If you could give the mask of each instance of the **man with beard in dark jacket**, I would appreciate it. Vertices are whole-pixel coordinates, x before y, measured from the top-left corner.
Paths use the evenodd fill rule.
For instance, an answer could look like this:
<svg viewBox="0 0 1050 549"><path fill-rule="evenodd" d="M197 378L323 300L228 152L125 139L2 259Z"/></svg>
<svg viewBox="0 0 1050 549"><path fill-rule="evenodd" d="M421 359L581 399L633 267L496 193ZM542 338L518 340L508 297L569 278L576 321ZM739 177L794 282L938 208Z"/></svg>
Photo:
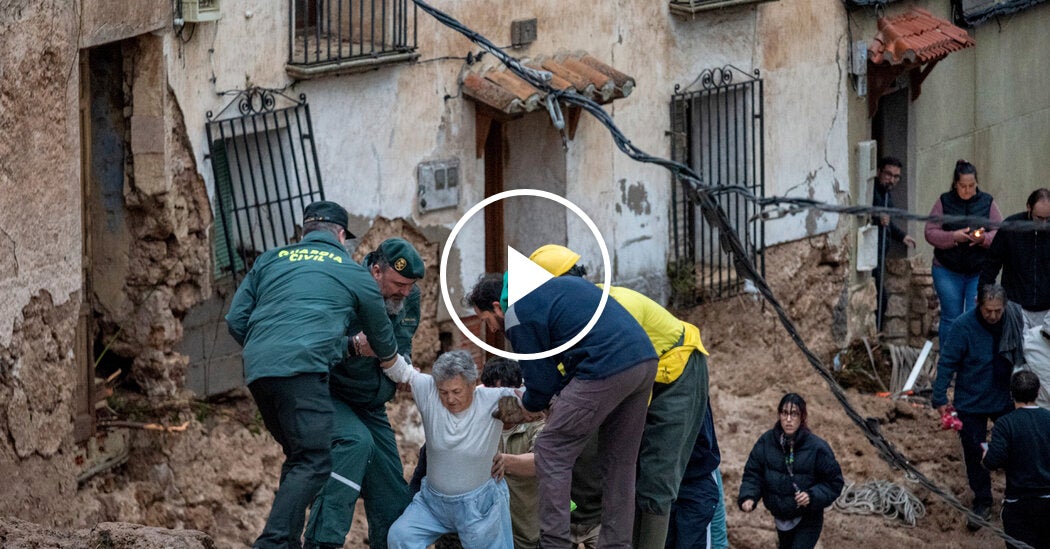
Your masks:
<svg viewBox="0 0 1050 549"><path fill-rule="evenodd" d="M1026 211L1009 216L1004 222L1018 222L1027 221L1035 223L1037 227L1012 229L1008 227L1001 229L989 249L989 253L981 274L980 285L993 284L1002 269L1002 284L1011 300L1020 305L1024 312L1026 328L1042 325L1043 319L1050 310L1050 225L1050 189L1040 188L1031 193L1027 201Z"/></svg>
<svg viewBox="0 0 1050 549"><path fill-rule="evenodd" d="M305 536L307 549L341 547L352 524L357 500L363 498L369 529L369 545L373 548L387 548L387 531L409 504L411 497L403 477L403 466L385 406L395 395L395 383L384 375L367 334L357 333L351 337L350 356L330 368L330 389L333 407L333 424L331 442L332 471L329 478L314 500ZM365 256L363 264L378 286L400 355L410 364L413 337L420 322L420 290L416 284L425 275L425 265L417 250L403 238L389 238Z"/></svg>
<svg viewBox="0 0 1050 549"><path fill-rule="evenodd" d="M875 216L871 219L878 227L878 248L877 267L872 271L875 281L878 295L877 304L877 328L881 330L888 299L888 293L884 288L887 248L890 246L887 237L895 242L902 243L912 248L916 248L916 241L895 223L887 213ZM894 207L891 191L901 180L903 163L897 158L889 156L881 158L878 162L878 176L874 184L872 205L877 207L890 208Z"/></svg>

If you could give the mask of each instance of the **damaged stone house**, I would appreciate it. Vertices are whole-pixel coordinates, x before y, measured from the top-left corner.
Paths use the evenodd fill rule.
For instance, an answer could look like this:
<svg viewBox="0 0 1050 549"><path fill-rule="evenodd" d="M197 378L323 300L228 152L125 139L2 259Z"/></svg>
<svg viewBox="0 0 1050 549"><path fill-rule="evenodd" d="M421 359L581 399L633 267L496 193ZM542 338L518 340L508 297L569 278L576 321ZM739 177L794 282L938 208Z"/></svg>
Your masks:
<svg viewBox="0 0 1050 549"><path fill-rule="evenodd" d="M608 131L585 113L565 108L563 132L552 125L543 94L512 76L475 45L404 0L145 0L19 1L0 3L0 203L0 473L18 480L4 487L0 513L57 524L76 522L77 512L65 504L83 476L104 465L119 437L94 417L106 377L156 399L219 393L242 384L238 349L227 336L221 319L238 279L262 250L293 240L304 204L323 197L348 207L359 253L394 234L417 242L431 268L424 286L425 321L416 348L419 364L461 340L437 296L437 254L460 215L483 198L508 189L539 188L569 198L595 219L613 256L613 280L683 306L747 292L711 231L666 169L634 162L616 150ZM434 5L553 77L552 85L578 91L602 103L636 148L689 163L712 185L743 186L758 195L805 197L838 204L870 201L871 158L888 152L906 159L905 179L896 203L922 213L948 184L951 162L965 156L982 169L982 184L1012 212L1038 179L1035 160L1048 147L1048 68L1030 61L1049 48L1050 8L1008 0L980 8L980 21L943 0L870 6L861 1L633 0L596 4L530 0L504 4L465 0ZM729 193L718 197L758 263L791 256L823 281L821 311L795 310L828 318L826 337L839 344L872 332L873 285L852 259L859 221L813 210L761 220L754 204ZM503 268L507 244L524 251L548 241L565 242L589 259L601 256L565 210L509 204L489 210L460 236L449 260L450 292L458 298L480 272ZM961 32L973 42L928 52L920 39L889 46L918 49L914 56L861 59L884 23L918 9ZM892 319L901 340L925 338L931 326L929 304L908 289L930 252L922 247L894 269L903 301Z"/></svg>

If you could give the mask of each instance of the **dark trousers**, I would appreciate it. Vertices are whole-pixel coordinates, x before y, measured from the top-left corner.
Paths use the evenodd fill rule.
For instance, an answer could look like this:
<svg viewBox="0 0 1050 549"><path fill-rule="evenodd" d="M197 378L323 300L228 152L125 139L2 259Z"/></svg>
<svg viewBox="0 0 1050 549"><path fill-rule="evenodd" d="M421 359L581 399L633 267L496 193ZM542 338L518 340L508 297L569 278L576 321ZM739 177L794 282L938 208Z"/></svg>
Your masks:
<svg viewBox="0 0 1050 549"><path fill-rule="evenodd" d="M545 426L535 441L535 457L539 496L539 510L541 529L541 545L546 548L570 547L570 490L573 466L588 440L588 436L597 429L602 481L602 515L598 546L612 548L627 548L631 547L635 495L636 465L649 397L656 371L656 359L640 363L624 371L600 380L572 379L562 390L558 399L554 402Z"/></svg>
<svg viewBox="0 0 1050 549"><path fill-rule="evenodd" d="M403 468L392 428L384 406L369 410L354 408L337 398L332 401L334 412L331 439L332 474L313 502L306 532L307 543L322 546L342 546L353 521L355 506L359 497L363 499L368 524L369 546L378 549L387 547L387 534L390 527L404 511L411 499L403 475Z"/></svg>
<svg viewBox="0 0 1050 549"><path fill-rule="evenodd" d="M991 507L993 503L990 474L982 465L983 449L980 444L987 441L988 430L988 421L993 422L1010 410L1005 410L1000 412L988 414L974 414L958 412L958 417L963 425L959 433L969 485L974 495L973 502L974 507L979 505Z"/></svg>
<svg viewBox="0 0 1050 549"><path fill-rule="evenodd" d="M1003 502L1002 518L1005 532L1012 537L1029 545L1036 549L1050 549L1050 498L1031 498L1012 502ZM1006 543L1008 549L1016 546Z"/></svg>
<svg viewBox="0 0 1050 549"><path fill-rule="evenodd" d="M333 410L329 394L327 374L312 373L280 378L273 377L257 379L248 386L268 430L282 447L285 457L281 471L280 482L263 532L253 544L253 548L299 548L305 520L305 511L329 476L331 470L330 449Z"/></svg>
<svg viewBox="0 0 1050 549"><path fill-rule="evenodd" d="M708 527L712 520L719 501L719 488L713 475L709 474L695 479L687 479L683 481L679 496L672 506L669 529L665 547L669 549L705 549L708 545Z"/></svg>
<svg viewBox="0 0 1050 549"><path fill-rule="evenodd" d="M823 523L823 513L805 515L802 519L794 528L788 531L783 531L777 530L778 542L778 549L812 549L816 544L822 531Z"/></svg>
<svg viewBox="0 0 1050 549"><path fill-rule="evenodd" d="M884 317L888 302L889 294L888 290L883 286L883 282L886 278L885 273L885 258L881 256L882 252L881 247L882 242L880 238L880 261L872 273L876 288L877 295L876 306L876 312L877 330L881 331L885 320ZM881 227L879 231L885 231Z"/></svg>
<svg viewBox="0 0 1050 549"><path fill-rule="evenodd" d="M708 369L705 355L698 350L692 353L680 377L668 384L660 383L654 384L643 431L638 460L638 474L636 484L637 511L664 516L670 515L672 505L677 497L697 437L697 433L704 419L708 402Z"/></svg>

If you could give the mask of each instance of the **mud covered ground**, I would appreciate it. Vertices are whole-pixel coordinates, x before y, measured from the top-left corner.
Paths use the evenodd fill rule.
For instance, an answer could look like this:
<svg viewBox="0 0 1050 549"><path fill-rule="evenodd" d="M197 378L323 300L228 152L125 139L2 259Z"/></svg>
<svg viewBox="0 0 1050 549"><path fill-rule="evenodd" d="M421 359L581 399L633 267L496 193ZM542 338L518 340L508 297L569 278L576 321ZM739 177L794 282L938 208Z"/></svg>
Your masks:
<svg viewBox="0 0 1050 549"><path fill-rule="evenodd" d="M811 429L830 443L842 467L846 481L860 484L874 480L887 480L908 488L925 504L926 514L914 528L876 516L846 514L830 509L826 514L821 547L846 547L855 542L874 543L881 547L980 547L999 546L998 539L985 530L972 535L965 527L965 518L942 501L888 466L845 414L842 407L775 320L770 309L745 298L709 306L692 312L692 318L704 327L704 340L711 352L710 358L712 407L722 456L722 469L727 497L729 538L733 547L774 547L776 538L772 518L764 508L747 515L735 508L735 501L744 464L755 440L775 423L776 404L785 392L798 392L807 399ZM933 410L849 391L850 401L862 416L879 419L883 433L925 476L959 496L965 504L970 501L958 439L954 432L940 431L938 415ZM1001 496L1004 481L1001 474L993 475L994 489ZM738 319L742 313L751 319L745 324Z"/></svg>
<svg viewBox="0 0 1050 549"><path fill-rule="evenodd" d="M887 479L909 488L925 503L927 513L914 528L876 516L847 515L830 509L826 516L822 547L843 547L852 542L874 542L880 546L985 547L999 544L986 530L973 534L965 530L963 516L886 465L845 415L841 407L773 319L770 311L746 298L690 312L704 318L704 339L711 352L711 397L723 460L730 540L733 547L771 547L776 543L772 520L764 508L746 515L733 506L745 458L756 438L773 424L776 403L785 391L800 391L809 401L811 428L830 443L841 463L848 483ZM92 511L83 516L81 527L104 521L121 521L173 528L195 528L211 534L218 547L247 547L261 529L275 489L282 456L255 416L254 406L246 393L237 393L195 414L186 433L137 432L130 462L89 481L80 491ZM969 501L957 438L953 433L940 430L933 410L850 392L850 399L864 417L878 418L886 435L927 476ZM403 394L388 408L395 424L407 477L414 467L422 434L414 404ZM364 547L367 532L360 504L346 547ZM994 475L997 493L1001 494L1003 479ZM739 333L762 334L756 338L740 338ZM749 317L746 328L739 318L742 312Z"/></svg>
<svg viewBox="0 0 1050 549"><path fill-rule="evenodd" d="M808 400L811 429L829 442L841 463L847 482L892 481L909 489L925 504L926 514L914 528L880 517L827 512L821 547L846 547L859 542L875 547L1000 547L1000 543L989 531L967 532L964 517L884 463L849 418L776 319L770 306L746 295L678 312L681 317L699 325L710 356L712 406L723 459L730 541L733 547L773 547L776 541L772 518L762 507L749 515L736 510L735 501L744 462L756 438L775 422L775 406L783 392L798 391ZM185 433L132 432L132 456L126 464L90 479L78 492L79 517L72 528L86 528L110 520L179 529L198 529L211 535L217 547L246 547L261 530L273 496L283 455L262 426L247 391L240 390L207 404L187 402L162 411L159 420L191 422ZM846 263L836 247L802 242L780 248L767 262L770 283L813 351L825 362L836 352L845 332L843 281ZM850 391L848 397L863 417L877 418L885 435L926 476L970 503L959 443L954 432L941 431L933 410ZM401 394L388 408L396 430L407 477L413 469L423 433L411 398ZM360 503L346 547L364 547L367 531ZM992 476L998 501L1004 484L1001 473Z"/></svg>

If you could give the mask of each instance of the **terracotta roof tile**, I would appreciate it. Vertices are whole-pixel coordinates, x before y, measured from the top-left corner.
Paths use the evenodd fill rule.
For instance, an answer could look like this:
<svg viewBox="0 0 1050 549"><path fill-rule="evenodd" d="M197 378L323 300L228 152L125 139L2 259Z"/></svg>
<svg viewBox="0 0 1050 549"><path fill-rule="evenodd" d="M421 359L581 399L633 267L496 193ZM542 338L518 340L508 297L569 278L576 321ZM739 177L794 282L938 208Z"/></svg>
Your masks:
<svg viewBox="0 0 1050 549"><path fill-rule="evenodd" d="M925 63L941 59L955 51L974 46L975 42L965 30L920 8L912 8L905 13L897 16L880 18L878 22L878 31L869 47L869 60L876 64L900 65L906 63Z"/></svg>
<svg viewBox="0 0 1050 549"><path fill-rule="evenodd" d="M576 53L544 57L524 61L525 66L550 72L552 76L551 85L557 89L573 91L603 104L631 95L636 81L629 76L585 53ZM542 109L546 95L502 67L486 67L467 72L462 82L464 94L476 101L508 114L517 114Z"/></svg>

